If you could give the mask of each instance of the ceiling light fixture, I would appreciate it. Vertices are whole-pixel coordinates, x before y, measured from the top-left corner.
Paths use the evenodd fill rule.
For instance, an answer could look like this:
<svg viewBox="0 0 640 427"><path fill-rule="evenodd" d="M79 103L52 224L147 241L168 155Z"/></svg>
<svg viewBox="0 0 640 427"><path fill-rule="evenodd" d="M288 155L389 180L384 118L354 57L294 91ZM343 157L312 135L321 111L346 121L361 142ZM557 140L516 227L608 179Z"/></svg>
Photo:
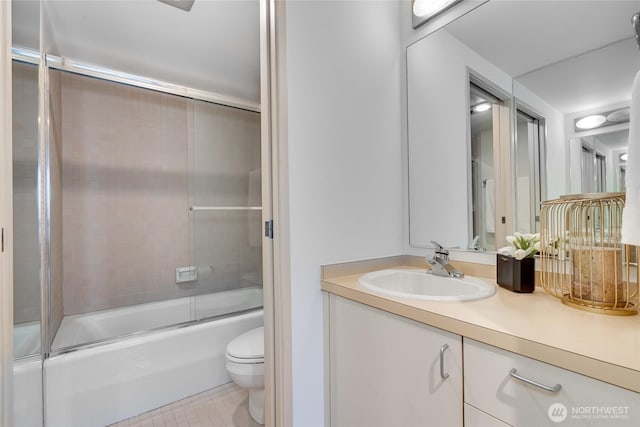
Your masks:
<svg viewBox="0 0 640 427"><path fill-rule="evenodd" d="M616 123L628 122L630 118L630 109L629 107L621 109L612 112L607 115L607 121L611 122Z"/></svg>
<svg viewBox="0 0 640 427"><path fill-rule="evenodd" d="M620 161L625 162L627 161L628 153L621 153L619 159L620 157Z"/></svg>
<svg viewBox="0 0 640 427"><path fill-rule="evenodd" d="M576 128L584 130L591 129L598 127L605 123L607 120L605 116L601 115L590 115L577 120L575 124Z"/></svg>
<svg viewBox="0 0 640 427"><path fill-rule="evenodd" d="M195 0L157 0L168 5L173 6L182 10L189 12L193 6L193 4Z"/></svg>
<svg viewBox="0 0 640 427"><path fill-rule="evenodd" d="M412 0L412 23L414 29L458 3L463 0Z"/></svg>

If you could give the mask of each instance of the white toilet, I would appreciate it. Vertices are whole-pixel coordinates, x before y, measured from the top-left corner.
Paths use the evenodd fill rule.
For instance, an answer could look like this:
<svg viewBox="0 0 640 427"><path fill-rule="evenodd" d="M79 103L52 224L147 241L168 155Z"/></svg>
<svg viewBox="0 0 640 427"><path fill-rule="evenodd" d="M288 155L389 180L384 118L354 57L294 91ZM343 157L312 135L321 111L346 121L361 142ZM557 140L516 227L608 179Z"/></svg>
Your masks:
<svg viewBox="0 0 640 427"><path fill-rule="evenodd" d="M244 333L232 340L228 345L226 351L226 368L232 380L239 386L249 390L249 412L252 418L260 424L264 424L264 327L260 327Z"/></svg>

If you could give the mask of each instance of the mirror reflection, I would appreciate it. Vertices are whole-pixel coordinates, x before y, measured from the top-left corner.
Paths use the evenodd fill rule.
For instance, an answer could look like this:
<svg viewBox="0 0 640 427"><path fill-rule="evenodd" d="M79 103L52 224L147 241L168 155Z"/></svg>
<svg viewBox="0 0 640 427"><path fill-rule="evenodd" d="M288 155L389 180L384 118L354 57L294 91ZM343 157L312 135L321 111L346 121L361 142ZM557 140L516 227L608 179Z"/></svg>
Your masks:
<svg viewBox="0 0 640 427"><path fill-rule="evenodd" d="M499 166L498 162L494 163L494 158L501 150L500 146L505 142L500 140L505 133L501 131L500 115L502 110L508 111L508 98L500 96L497 91L492 93L491 88L487 86L483 89L477 79L471 76L469 100L470 100L470 143L471 159L472 215L473 238L469 247L474 249L489 248L495 249L496 245L495 209L496 197L495 169Z"/></svg>
<svg viewBox="0 0 640 427"><path fill-rule="evenodd" d="M624 191L626 141L628 137L628 110L633 79L640 66L640 55L629 19L640 9L640 1L573 1L569 2L491 1L408 47L407 56L410 246L428 247L431 240L462 249L491 250L504 245L504 236L516 232L538 232L540 201L571 193ZM494 104L482 113L473 109L484 102L474 88L481 81L480 89L498 98L508 111L502 119ZM499 136L504 133L506 141L500 145ZM433 182L439 182L441 188L434 190ZM442 212L439 206L447 206L447 212Z"/></svg>

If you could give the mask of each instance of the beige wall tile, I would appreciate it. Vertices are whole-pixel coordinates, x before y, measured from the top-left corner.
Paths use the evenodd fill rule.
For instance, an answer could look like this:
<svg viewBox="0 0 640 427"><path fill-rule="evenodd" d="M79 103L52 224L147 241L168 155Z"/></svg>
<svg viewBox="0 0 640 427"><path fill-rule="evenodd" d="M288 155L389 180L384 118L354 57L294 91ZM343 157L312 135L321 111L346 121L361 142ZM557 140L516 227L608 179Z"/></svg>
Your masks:
<svg viewBox="0 0 640 427"><path fill-rule="evenodd" d="M38 70L37 66L13 62L13 158L14 250L14 317L15 323L38 321L40 317L40 292L38 230L37 181L38 135L37 123L38 111Z"/></svg>

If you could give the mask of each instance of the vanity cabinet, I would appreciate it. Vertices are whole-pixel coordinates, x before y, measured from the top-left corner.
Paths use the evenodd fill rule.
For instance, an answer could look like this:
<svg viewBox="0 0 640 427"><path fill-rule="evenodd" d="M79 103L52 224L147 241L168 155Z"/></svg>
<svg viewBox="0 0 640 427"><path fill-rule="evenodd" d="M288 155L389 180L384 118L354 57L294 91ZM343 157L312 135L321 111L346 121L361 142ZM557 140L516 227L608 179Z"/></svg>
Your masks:
<svg viewBox="0 0 640 427"><path fill-rule="evenodd" d="M464 379L465 427L492 426L529 426L534 427L560 425L567 426L640 426L640 394L507 351L465 338L464 343ZM527 379L539 384L526 383Z"/></svg>
<svg viewBox="0 0 640 427"><path fill-rule="evenodd" d="M330 419L332 427L417 426L463 426L462 365L462 341L460 336L331 294L329 298L328 340L330 396Z"/></svg>
<svg viewBox="0 0 640 427"><path fill-rule="evenodd" d="M464 427L510 427L509 425L494 417L472 406L465 402L464 407Z"/></svg>

